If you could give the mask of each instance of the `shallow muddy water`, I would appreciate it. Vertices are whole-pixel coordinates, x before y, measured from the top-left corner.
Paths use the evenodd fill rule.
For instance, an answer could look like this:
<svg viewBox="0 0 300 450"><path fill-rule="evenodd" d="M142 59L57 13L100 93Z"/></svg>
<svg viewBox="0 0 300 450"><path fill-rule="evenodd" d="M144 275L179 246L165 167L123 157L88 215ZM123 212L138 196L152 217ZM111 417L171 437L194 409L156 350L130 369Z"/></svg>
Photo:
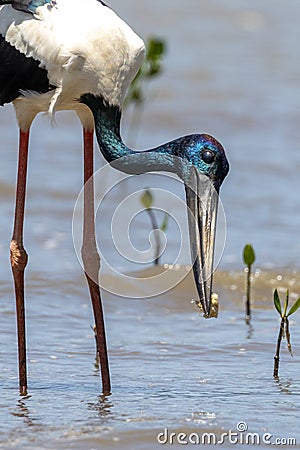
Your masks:
<svg viewBox="0 0 300 450"><path fill-rule="evenodd" d="M28 397L20 398L17 391L15 335L13 299L11 291L4 283L1 287L2 296L7 299L1 307L1 421L0 434L3 448L65 448L72 449L117 448L159 448L166 438L176 448L182 446L164 435L184 433L195 443L195 432L206 443L204 433L212 433L219 442L223 433L239 433L225 440L224 448L231 447L236 438L240 444L249 433L256 433L260 445L268 438L272 444L277 439L295 439L299 442L299 407L300 385L299 376L300 348L299 320L291 321L294 358L290 357L283 345L279 381L274 381L272 375L275 344L279 324L270 300L275 280L276 286L299 288L296 274L287 275L279 282L277 273L256 273L253 294L256 306L253 312L253 325L248 327L244 324L242 302L244 283L244 274L220 272L215 276L215 290L221 293L221 307L219 319L206 320L200 317L196 306L189 301L194 295L192 279L188 277L170 292L150 300L128 300L108 294L104 296L112 381L112 395L104 398L99 395L100 386L98 370L94 367L94 341L89 325L93 323L83 278L79 276L60 278L56 275L46 278L34 273L29 274L27 284L29 391ZM142 275L152 277L157 273L152 269ZM246 432L237 432L244 423L249 427ZM107 275L106 284L118 282Z"/></svg>
<svg viewBox="0 0 300 450"><path fill-rule="evenodd" d="M26 288L29 395L23 399L18 396L17 359L13 286L8 257L13 215L18 133L12 108L8 106L0 110L0 297L0 369L1 385L0 408L0 449L150 449L169 446L173 448L208 446L208 436L223 448L242 447L252 438L251 449L275 443L300 449L299 419L300 399L300 343L299 313L291 318L291 328L294 357L290 357L283 343L279 382L272 379L273 359L279 324L272 302L273 288L278 288L282 298L287 287L293 300L300 296L299 255L300 249L299 178L300 158L299 145L300 63L298 52L300 3L292 0L284 10L282 2L198 1L146 2L111 0L110 4L145 38L153 33L166 39L168 48L163 75L151 84L138 129L131 111L126 112L123 124L123 137L136 148L147 148L189 132L208 132L218 138L225 146L232 169L220 191L224 210L220 208L214 291L219 293L220 310L218 319L204 320L192 300L196 296L189 268L189 254L182 184L175 178L162 174L124 179L116 172L106 168L97 174L97 235L103 263L101 275L112 381L112 396L100 396L100 378L94 359L93 319L85 282L77 255L80 244L80 197L82 177L81 128L73 114L57 113L57 125L53 130L44 116L38 117L32 128L25 235L25 246L30 254L26 275ZM172 215L166 234L166 247L158 270L150 266L153 255L148 239L150 229L148 216L140 211L139 196L145 185L152 188L156 208L166 210ZM251 328L246 326L243 319L245 280L241 258L243 246L249 241L254 245L257 256L253 278L253 319ZM96 167L102 169L104 161L96 150ZM128 210L131 214L130 223L124 225Z"/></svg>

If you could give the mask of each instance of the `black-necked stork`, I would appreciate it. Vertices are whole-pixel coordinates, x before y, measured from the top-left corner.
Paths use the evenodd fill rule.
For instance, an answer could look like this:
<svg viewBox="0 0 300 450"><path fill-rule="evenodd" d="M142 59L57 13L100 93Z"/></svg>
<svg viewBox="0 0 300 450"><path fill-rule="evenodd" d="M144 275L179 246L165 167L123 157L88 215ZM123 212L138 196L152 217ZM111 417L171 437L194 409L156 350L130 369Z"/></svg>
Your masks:
<svg viewBox="0 0 300 450"><path fill-rule="evenodd" d="M47 112L51 118L57 110L75 110L83 126L84 144L84 217L82 257L94 311L101 368L103 394L111 390L103 314L98 279L100 260L96 247L94 223L94 202L93 183L89 182L93 174L93 133L95 128L100 149L106 159L115 167L125 172L141 174L151 171L170 171L176 173L184 181L189 212L189 224L194 276L200 300L205 315L209 317L211 299L213 255L218 192L229 168L223 147L212 136L201 134L188 135L147 151L133 151L125 146L120 135L121 108L127 88L139 69L144 55L144 43L126 23L122 20L101 0L0 0L0 76L0 105L13 101L20 130L19 155L14 226L10 250L12 270L15 286L18 334L20 394L25 395L27 391L24 298L24 272L27 262L27 254L23 246L23 230L29 133L32 121L39 112Z"/></svg>

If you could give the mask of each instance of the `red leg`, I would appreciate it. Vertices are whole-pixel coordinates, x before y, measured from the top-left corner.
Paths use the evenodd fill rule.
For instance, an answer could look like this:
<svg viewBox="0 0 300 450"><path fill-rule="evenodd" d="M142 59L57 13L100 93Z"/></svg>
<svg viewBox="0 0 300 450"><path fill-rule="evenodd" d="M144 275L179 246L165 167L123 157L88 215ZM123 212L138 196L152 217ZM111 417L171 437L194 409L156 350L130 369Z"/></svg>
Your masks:
<svg viewBox="0 0 300 450"><path fill-rule="evenodd" d="M13 234L10 246L10 257L14 281L15 290L17 321L18 345L19 373L19 386L21 395L27 395L27 380L26 357L25 317L24 286L24 273L28 258L27 254L23 246L23 231L26 189L27 168L28 154L29 130L25 131L20 130L18 172L16 194L15 213Z"/></svg>
<svg viewBox="0 0 300 450"><path fill-rule="evenodd" d="M101 368L102 384L102 388L103 394L109 394L111 389L107 351L104 320L100 291L98 282L98 278L100 267L100 258L97 249L95 237L94 212L94 188L93 175L94 171L93 166L93 131L83 129L84 143L84 208L83 231L83 235L82 256L86 278L88 283L94 314L96 328L97 344Z"/></svg>

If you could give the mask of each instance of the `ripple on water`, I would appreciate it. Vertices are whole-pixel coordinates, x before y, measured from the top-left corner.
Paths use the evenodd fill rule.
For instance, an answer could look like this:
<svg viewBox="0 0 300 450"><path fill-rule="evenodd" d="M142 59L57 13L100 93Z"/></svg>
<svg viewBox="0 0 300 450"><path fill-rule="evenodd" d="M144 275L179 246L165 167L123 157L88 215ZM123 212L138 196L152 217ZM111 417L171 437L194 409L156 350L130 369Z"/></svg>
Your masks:
<svg viewBox="0 0 300 450"><path fill-rule="evenodd" d="M137 147L145 148L187 133L207 131L224 142L232 169L221 191L227 219L227 241L221 265L214 278L214 290L219 294L220 314L217 320L203 320L191 300L197 297L191 276L184 277L176 288L148 301L131 300L103 292L113 389L112 396L100 397L99 372L94 364L95 345L92 330L93 320L85 283L74 249L71 233L72 214L82 183L81 128L71 114L60 114L57 127L51 134L48 123L40 116L33 126L25 230L25 243L30 255L26 276L27 336L29 371L29 396L19 399L17 388L17 360L13 292L9 256L14 200L17 153L17 131L12 107L1 109L0 240L0 373L1 385L0 408L0 447L4 449L70 449L115 448L144 450L155 448L157 435L167 427L172 432L213 432L219 435L225 430L235 430L238 422L245 421L250 432L269 432L278 437L296 436L299 445L299 354L299 312L290 323L295 357L290 357L283 343L279 381L272 380L273 358L278 330L278 316L273 308L272 295L276 287L282 296L288 287L292 300L300 294L299 260L299 104L299 2L292 0L283 15L280 2L251 1L251 10L245 9L238 0L227 2L189 0L189 7L182 8L182 1L173 0L171 15L169 2L154 1L148 2L110 0L110 4L145 36L157 33L167 39L168 49L163 76L152 85L155 101L147 102L139 135L134 131ZM251 241L257 251L258 266L253 273L253 319L251 327L245 327L244 316L245 274L242 269L241 256L243 245ZM110 271L102 276L109 287L118 284L121 292L139 292L140 285L112 277ZM110 231L109 227L99 236L99 246L114 267L121 266L119 255L114 256L106 238ZM145 231L149 225L145 216L142 226L133 232L137 248L145 248ZM177 230L169 224L171 255L177 254ZM165 255L164 261L174 262L172 276L184 269ZM121 189L110 205L114 209L125 191ZM135 187L143 190L145 178L136 177ZM153 269L140 272L140 277L153 277ZM142 295L151 293L151 284L146 282ZM128 115L124 120L124 134L131 119ZM96 167L104 164L96 151ZM139 268L129 265L123 270L127 273Z"/></svg>

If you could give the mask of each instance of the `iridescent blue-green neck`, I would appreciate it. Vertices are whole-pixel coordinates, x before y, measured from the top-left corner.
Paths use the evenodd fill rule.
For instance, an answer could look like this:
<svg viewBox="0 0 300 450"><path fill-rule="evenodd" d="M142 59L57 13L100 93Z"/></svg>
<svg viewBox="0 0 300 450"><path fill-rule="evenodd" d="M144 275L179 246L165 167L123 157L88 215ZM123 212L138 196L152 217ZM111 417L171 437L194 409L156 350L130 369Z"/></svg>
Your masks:
<svg viewBox="0 0 300 450"><path fill-rule="evenodd" d="M48 4L50 9L55 3L51 0L2 0L0 5L5 4L10 4L14 7L13 8L18 10L23 11L30 13L35 14L37 8L46 4Z"/></svg>
<svg viewBox="0 0 300 450"><path fill-rule="evenodd" d="M143 151L134 151L128 148L122 140L120 133L121 110L118 107L106 105L102 98L87 94L81 97L81 102L86 104L91 110L94 117L96 134L99 146L102 153L106 160L114 167L126 173L139 174L155 171L167 171L176 173L181 177L182 167L182 161L180 153L181 146L178 139L155 148Z"/></svg>

